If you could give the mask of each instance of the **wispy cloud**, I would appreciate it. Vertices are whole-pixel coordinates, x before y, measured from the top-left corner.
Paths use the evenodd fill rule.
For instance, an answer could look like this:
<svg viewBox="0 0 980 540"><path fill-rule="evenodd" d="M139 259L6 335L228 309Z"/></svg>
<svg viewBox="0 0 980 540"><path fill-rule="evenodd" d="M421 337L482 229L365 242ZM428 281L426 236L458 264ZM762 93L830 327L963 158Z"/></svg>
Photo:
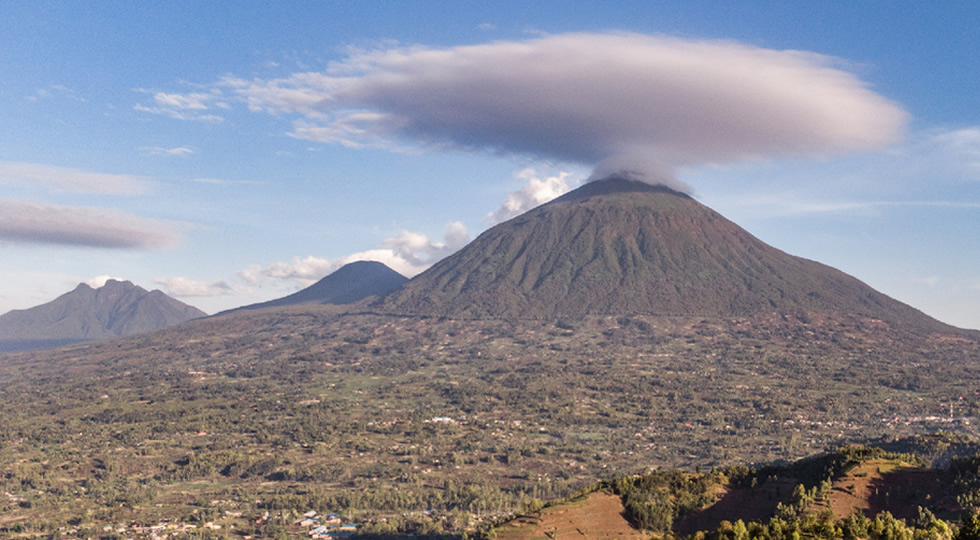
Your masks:
<svg viewBox="0 0 980 540"><path fill-rule="evenodd" d="M53 85L45 88L39 88L34 94L27 97L27 101L37 102L52 99L66 99L84 103L86 100L78 95L74 90L62 85Z"/></svg>
<svg viewBox="0 0 980 540"><path fill-rule="evenodd" d="M250 285L257 285L270 281L286 281L291 282L299 286L304 287L312 284L341 266L338 260L333 260L311 256L303 258L297 256L290 262L275 262L266 266L258 265L252 265L238 273L238 276Z"/></svg>
<svg viewBox="0 0 980 540"><path fill-rule="evenodd" d="M13 184L39 186L53 190L80 193L93 193L113 195L137 195L149 192L152 183L144 177L132 175L90 172L72 168L31 163L13 162L0 162L0 184Z"/></svg>
<svg viewBox="0 0 980 540"><path fill-rule="evenodd" d="M725 202L726 205L756 208L756 214L772 217L824 214L855 213L891 208L939 208L971 210L980 208L980 201L942 200L851 201L843 200L819 200L809 196L803 197L796 193L784 192L749 196L739 196Z"/></svg>
<svg viewBox="0 0 980 540"><path fill-rule="evenodd" d="M933 161L958 167L962 177L971 181L980 181L980 127L973 126L965 128L948 130L935 130L928 135L922 144L923 149L918 149L919 153L934 156Z"/></svg>
<svg viewBox="0 0 980 540"><path fill-rule="evenodd" d="M189 279L184 277L165 277L155 279L154 282L163 287L168 295L179 297L210 297L231 295L241 292L240 288L235 287L223 281L219 281L209 282Z"/></svg>
<svg viewBox="0 0 980 540"><path fill-rule="evenodd" d="M164 115L179 120L192 120L216 123L224 120L223 116L209 112L218 109L228 109L229 107L220 89L216 88L208 92L192 92L184 94L178 93L154 92L150 104L138 104L134 106L135 110L148 113ZM137 90L144 93L151 93L142 89Z"/></svg>
<svg viewBox="0 0 980 540"><path fill-rule="evenodd" d="M715 195L712 205L721 207L750 209L754 216L781 216L877 212L887 209L907 209L924 208L972 210L980 207L975 187L980 178L980 128L970 127L950 130L935 129L914 133L903 143L891 146L884 151L838 161L777 161L758 167L729 167L703 168L691 173L696 182L716 182L716 191L727 191L728 195ZM755 193L735 188L724 189L725 184L753 186Z"/></svg>
<svg viewBox="0 0 980 540"><path fill-rule="evenodd" d="M0 240L29 244L41 244L120 249L148 249L167 248L176 245L180 239L179 224L144 218L110 209L90 207L73 207L0 198Z"/></svg>
<svg viewBox="0 0 980 540"><path fill-rule="evenodd" d="M140 147L138 150L141 154L151 156L163 156L184 157L192 155L197 152L193 149L185 146L168 148L164 147L150 146Z"/></svg>
<svg viewBox="0 0 980 540"><path fill-rule="evenodd" d="M310 285L348 263L365 260L381 262L403 275L410 277L420 273L436 262L460 249L469 241L469 235L464 225L458 221L447 224L443 241L434 241L424 234L407 231L383 241L379 248L354 253L335 259L322 258L311 256L294 258L291 262L276 262L265 266L253 265L239 272L237 276L250 285L260 285L288 282L297 287L305 287Z"/></svg>

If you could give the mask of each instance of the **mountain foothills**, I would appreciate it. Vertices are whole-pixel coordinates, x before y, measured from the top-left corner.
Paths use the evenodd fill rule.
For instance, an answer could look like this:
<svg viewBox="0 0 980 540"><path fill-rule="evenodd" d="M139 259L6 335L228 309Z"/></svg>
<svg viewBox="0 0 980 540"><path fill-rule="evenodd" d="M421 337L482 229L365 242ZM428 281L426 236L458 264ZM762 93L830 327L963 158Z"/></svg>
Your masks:
<svg viewBox="0 0 980 540"><path fill-rule="evenodd" d="M379 263L353 265L286 299L133 336L0 356L0 535L31 537L52 535L150 537L168 534L233 538L338 534L341 522L361 532L455 535L498 532L501 538L611 537L578 524L576 515L599 515L615 533L697 534L707 529L727 538L745 538L742 529L765 530L768 538L952 538L957 521L968 532L980 524L958 518L980 504L980 470L973 455L980 449L980 333L946 326L832 268L778 251L684 194L620 179L592 183L489 230L460 251L386 294L374 285L400 281ZM853 450L822 461L790 462L847 444L871 442L880 450ZM907 527L929 527L938 515L954 524L923 537ZM870 518L842 524L855 508ZM928 476L915 498L908 487ZM542 502L572 497L567 506ZM896 512L887 519L873 517L880 510ZM915 520L900 528L894 516Z"/></svg>
<svg viewBox="0 0 980 540"><path fill-rule="evenodd" d="M495 528L495 537L501 540L528 540L541 537L648 538L650 533L672 537L789 539L800 538L933 539L974 538L980 525L980 516L967 514L977 487L978 456L953 458L945 468L930 467L921 454L889 452L883 448L851 445L792 463L750 469L742 465L693 473L670 469L601 482L574 494L573 498L530 507L526 513ZM949 439L943 436L902 441L913 446L925 442L949 448ZM962 451L964 445L954 442L952 446ZM963 516L961 529L955 523ZM574 531L575 536L560 531Z"/></svg>
<svg viewBox="0 0 980 540"><path fill-rule="evenodd" d="M168 327L193 319L208 316L204 312L176 300L157 290L149 292L129 282L109 279L103 287L95 288L83 283L74 290L48 303L25 310L15 310L0 316L0 352L50 348L85 341L141 333ZM246 306L225 312L288 306L307 303L338 304L351 304L370 297L381 297L400 287L407 279L380 262L359 261L344 266L310 286L283 298Z"/></svg>
<svg viewBox="0 0 980 540"><path fill-rule="evenodd" d="M71 291L46 304L23 310L16 310L0 315L0 352L52 347L77 342L139 333L160 329L206 315L203 311L173 299L158 290L148 291L130 282L109 279L102 287L95 288L83 283Z"/></svg>

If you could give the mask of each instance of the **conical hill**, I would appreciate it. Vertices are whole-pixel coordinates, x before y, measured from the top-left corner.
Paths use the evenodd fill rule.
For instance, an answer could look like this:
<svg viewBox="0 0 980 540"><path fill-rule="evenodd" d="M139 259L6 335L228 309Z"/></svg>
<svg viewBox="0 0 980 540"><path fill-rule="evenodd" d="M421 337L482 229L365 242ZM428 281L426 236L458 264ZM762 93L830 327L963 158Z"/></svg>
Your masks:
<svg viewBox="0 0 980 540"><path fill-rule="evenodd" d="M354 303L372 296L382 296L396 289L408 280L406 278L382 263L374 261L357 261L345 265L312 285L285 297L265 302L253 304L229 310L218 315L239 311L310 303L333 304L341 305Z"/></svg>
<svg viewBox="0 0 980 540"><path fill-rule="evenodd" d="M831 267L791 255L766 244L721 215L684 194L663 187L622 179L609 179L591 183L487 231L463 249L419 275L384 300L381 309L392 313L459 318L557 318L604 314L634 314L707 317L737 317L776 312L818 312L848 314L935 328L944 325Z"/></svg>

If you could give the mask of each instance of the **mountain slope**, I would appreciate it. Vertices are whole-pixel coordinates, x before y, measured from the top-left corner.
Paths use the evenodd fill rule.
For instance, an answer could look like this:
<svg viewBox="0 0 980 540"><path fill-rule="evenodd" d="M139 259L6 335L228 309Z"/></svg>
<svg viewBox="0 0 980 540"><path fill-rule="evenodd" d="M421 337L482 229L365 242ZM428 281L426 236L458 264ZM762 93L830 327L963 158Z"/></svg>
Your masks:
<svg viewBox="0 0 980 540"><path fill-rule="evenodd" d="M307 303L336 304L340 305L353 303L372 296L383 296L398 288L407 281L405 277L379 262L371 261L357 261L344 266L310 286L297 292L279 299L244 306L231 311L276 307Z"/></svg>
<svg viewBox="0 0 980 540"><path fill-rule="evenodd" d="M84 284L48 303L24 310L15 310L0 316L0 351L35 349L95 339L140 333L167 327L192 319L207 316L204 312L174 299L157 290L150 292L128 281L108 280L105 285L97 289Z"/></svg>
<svg viewBox="0 0 980 540"><path fill-rule="evenodd" d="M384 300L381 310L393 313L464 318L548 318L608 314L736 317L775 312L830 312L863 316L929 328L945 327L941 323L876 291L856 279L827 266L787 254L760 241L740 227L686 195L665 188L622 179L595 181L483 233L469 245L421 274Z"/></svg>

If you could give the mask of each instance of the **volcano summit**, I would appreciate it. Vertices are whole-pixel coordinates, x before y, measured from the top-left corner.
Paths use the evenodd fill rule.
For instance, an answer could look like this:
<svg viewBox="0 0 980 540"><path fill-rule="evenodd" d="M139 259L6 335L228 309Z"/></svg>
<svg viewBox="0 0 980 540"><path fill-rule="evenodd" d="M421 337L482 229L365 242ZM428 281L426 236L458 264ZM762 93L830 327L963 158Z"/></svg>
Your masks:
<svg viewBox="0 0 980 540"><path fill-rule="evenodd" d="M766 313L839 313L871 318L931 330L946 326L916 310L878 292L858 280L828 266L787 254L770 246L691 197L667 188L618 177L589 183L531 211L486 231L470 244L413 279L385 299L381 309L391 313L458 318L575 318L590 315L623 314L705 317L743 317Z"/></svg>

